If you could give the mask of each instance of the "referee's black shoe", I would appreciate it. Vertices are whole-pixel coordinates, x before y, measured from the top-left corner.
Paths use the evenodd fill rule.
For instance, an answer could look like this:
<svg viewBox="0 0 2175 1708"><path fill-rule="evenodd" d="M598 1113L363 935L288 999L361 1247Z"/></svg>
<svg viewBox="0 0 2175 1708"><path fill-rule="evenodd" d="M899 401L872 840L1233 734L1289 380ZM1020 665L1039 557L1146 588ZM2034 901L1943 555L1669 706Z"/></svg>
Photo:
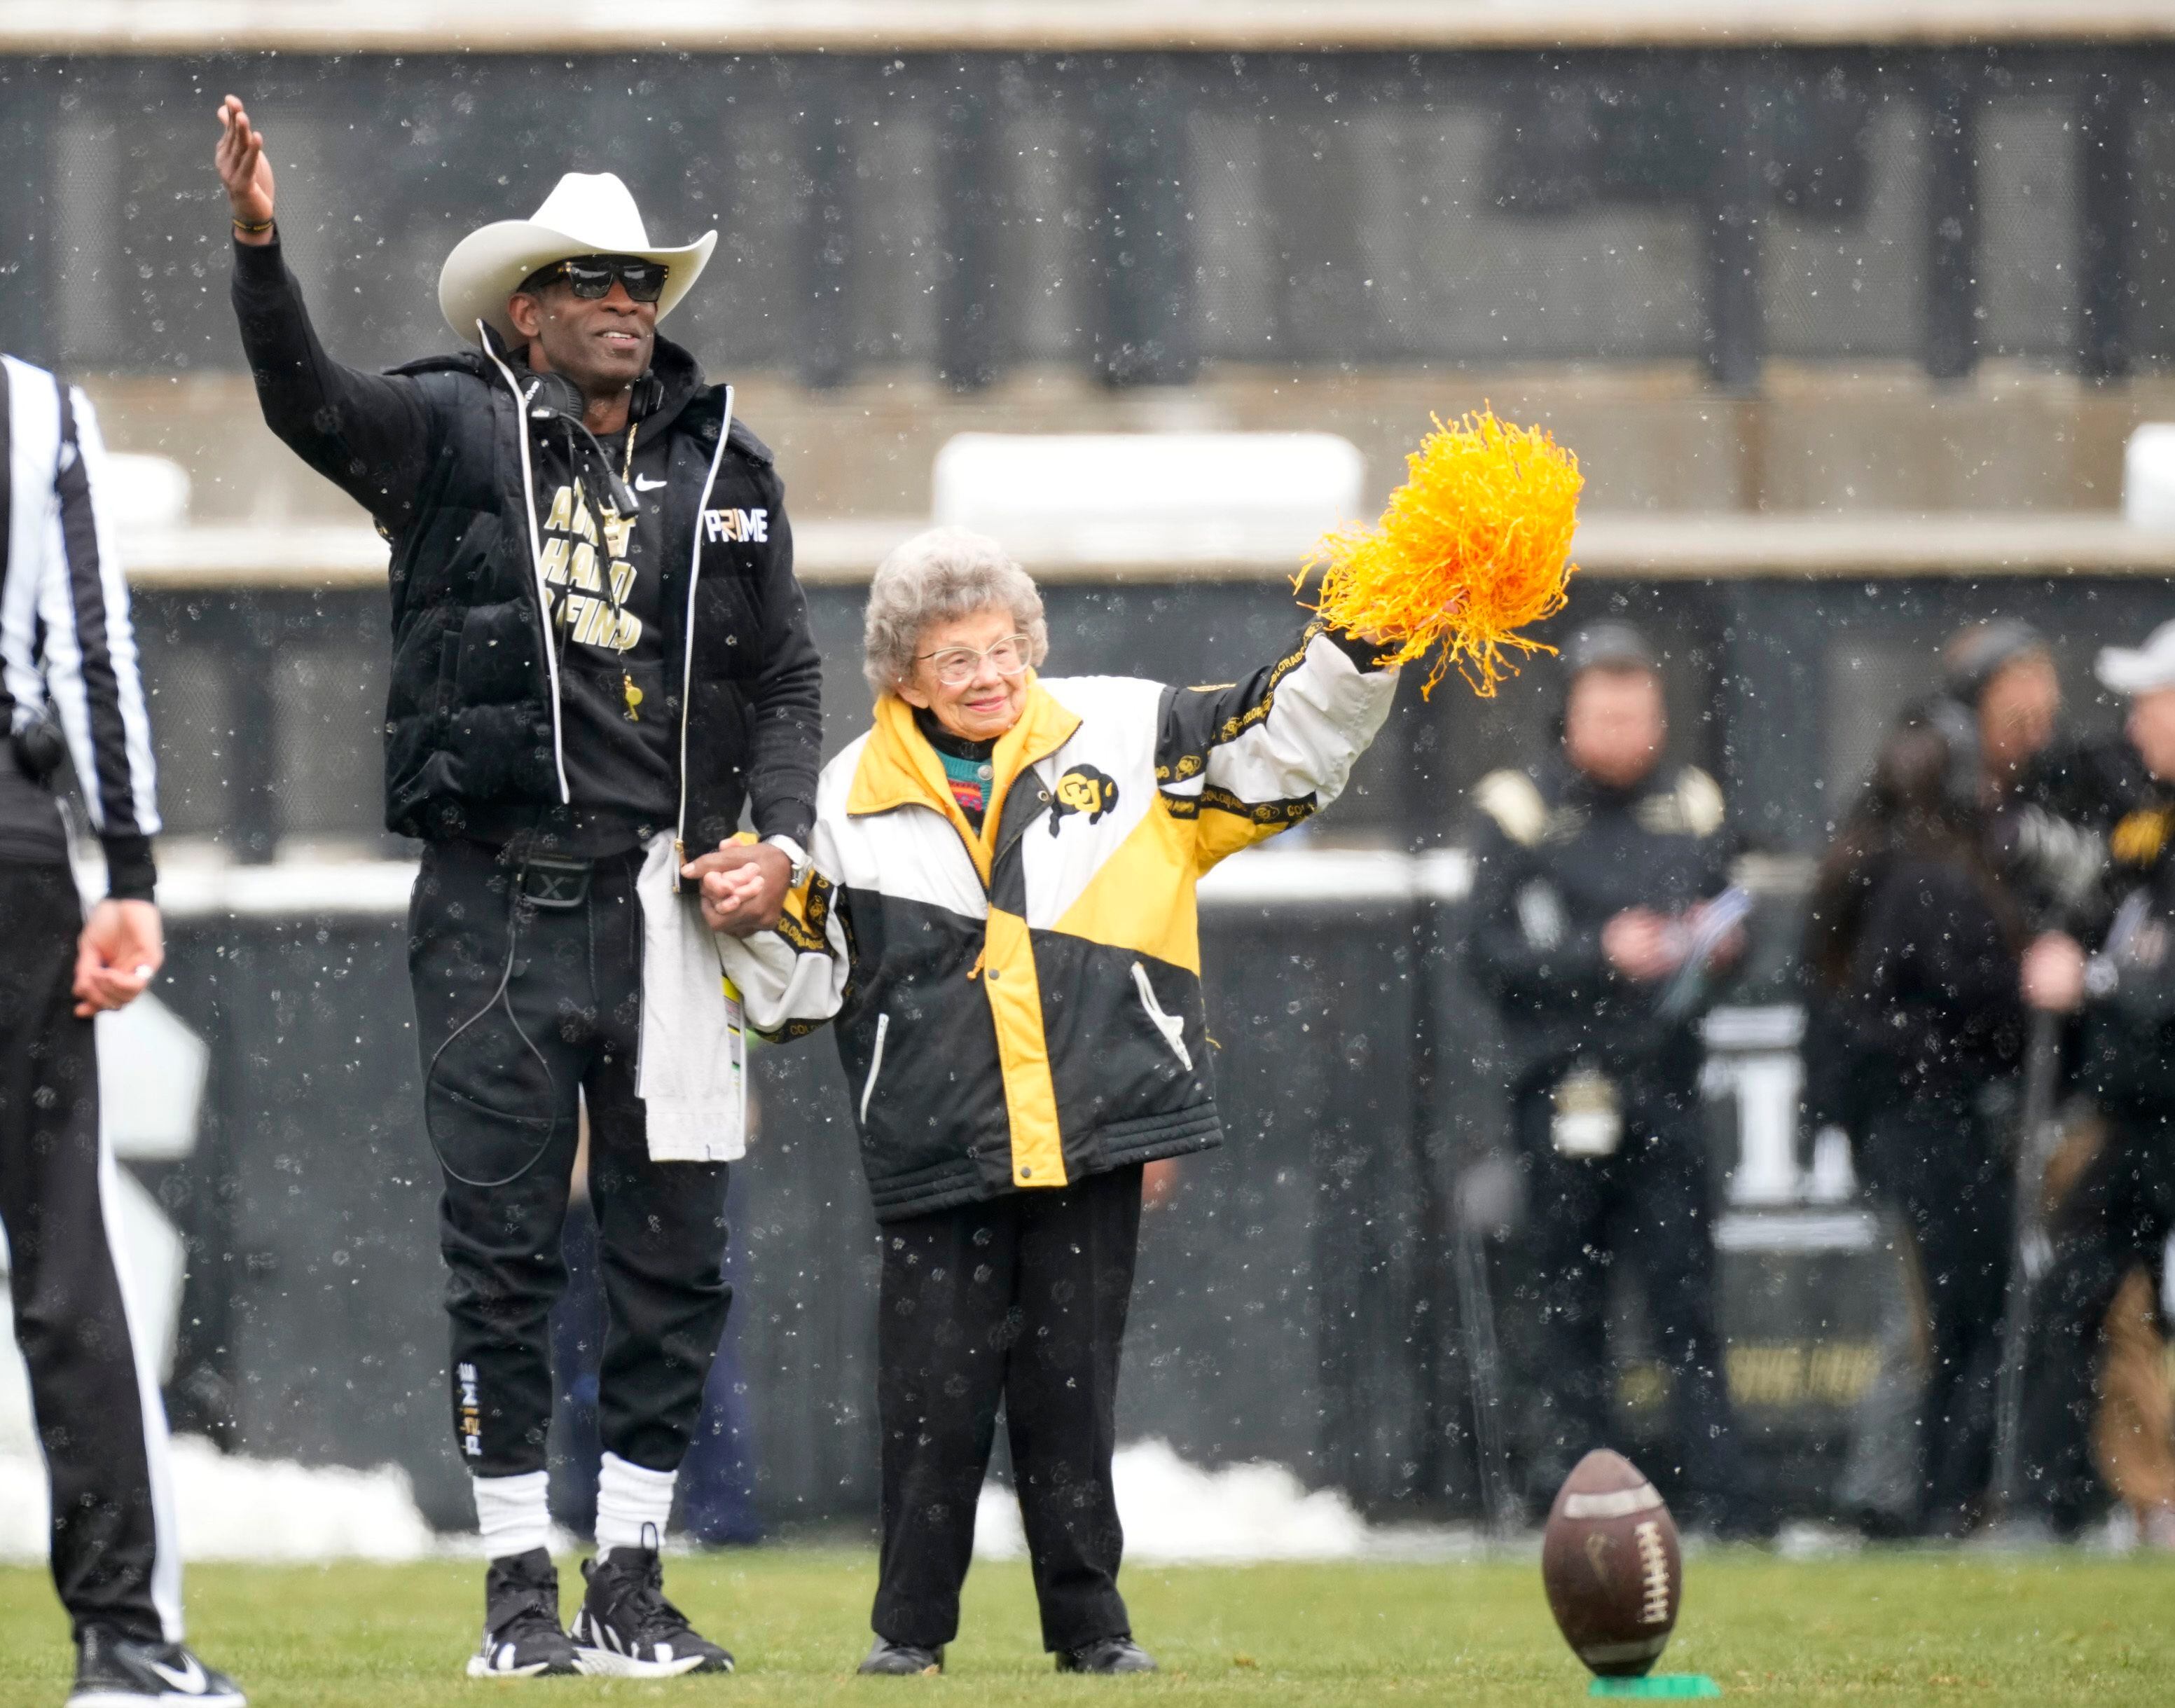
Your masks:
<svg viewBox="0 0 2175 1708"><path fill-rule="evenodd" d="M147 1708L147 1705L188 1705L188 1708L245 1708L246 1697L232 1679L206 1667L182 1644L137 1640L104 1628L87 1627L80 1639L76 1679L67 1708Z"/></svg>
<svg viewBox="0 0 2175 1708"><path fill-rule="evenodd" d="M467 1662L468 1677L516 1679L578 1673L576 1647L559 1624L557 1570L546 1550L539 1547L521 1554L491 1559L487 1573L485 1625L480 1649Z"/></svg>
<svg viewBox="0 0 2175 1708"><path fill-rule="evenodd" d="M584 1603L571 1629L580 1671L588 1675L655 1678L697 1673L722 1673L734 1671L734 1656L694 1630L684 1615L663 1596L661 1561L657 1548L615 1547L600 1560L584 1561L582 1569L588 1584Z"/></svg>
<svg viewBox="0 0 2175 1708"><path fill-rule="evenodd" d="M1156 1662L1128 1635L1117 1635L1095 1640L1075 1648L1056 1651L1055 1669L1060 1673L1074 1673L1104 1675L1157 1672Z"/></svg>

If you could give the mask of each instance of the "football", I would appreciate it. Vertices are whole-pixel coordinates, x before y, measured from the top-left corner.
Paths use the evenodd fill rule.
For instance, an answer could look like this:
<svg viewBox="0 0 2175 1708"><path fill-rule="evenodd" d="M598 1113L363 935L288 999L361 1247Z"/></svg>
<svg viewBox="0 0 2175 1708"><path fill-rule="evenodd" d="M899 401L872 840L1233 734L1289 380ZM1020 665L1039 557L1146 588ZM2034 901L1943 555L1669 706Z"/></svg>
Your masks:
<svg viewBox="0 0 2175 1708"><path fill-rule="evenodd" d="M1645 1675L1661 1656L1674 1625L1681 1595L1681 1563L1677 1528L1660 1495L1637 1467L1613 1450L1598 1449L1587 1454L1565 1480L1554 1499L1543 1538L1543 1576L1552 1613L1570 1647L1594 1673L1608 1678Z"/></svg>

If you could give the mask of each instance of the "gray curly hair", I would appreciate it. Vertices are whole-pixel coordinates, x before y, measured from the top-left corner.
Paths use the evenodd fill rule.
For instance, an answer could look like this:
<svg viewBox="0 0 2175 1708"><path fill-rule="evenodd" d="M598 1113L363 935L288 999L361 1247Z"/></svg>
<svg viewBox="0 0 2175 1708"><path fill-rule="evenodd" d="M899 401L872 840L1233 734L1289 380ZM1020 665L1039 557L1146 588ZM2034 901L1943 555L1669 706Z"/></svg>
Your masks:
<svg viewBox="0 0 2175 1708"><path fill-rule="evenodd" d="M994 606L1005 609L1031 643L1030 662L1039 667L1048 654L1048 632L1042 600L1032 579L994 539L963 528L941 526L915 535L891 550L875 571L864 620L865 675L873 692L879 697L910 679L921 635L930 625L965 616Z"/></svg>

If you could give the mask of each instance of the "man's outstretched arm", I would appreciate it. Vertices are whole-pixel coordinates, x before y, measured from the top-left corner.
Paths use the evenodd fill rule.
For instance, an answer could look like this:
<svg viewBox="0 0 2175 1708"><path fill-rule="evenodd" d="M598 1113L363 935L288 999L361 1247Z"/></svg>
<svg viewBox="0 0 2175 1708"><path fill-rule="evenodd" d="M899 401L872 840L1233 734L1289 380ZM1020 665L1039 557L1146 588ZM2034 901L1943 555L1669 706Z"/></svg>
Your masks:
<svg viewBox="0 0 2175 1708"><path fill-rule="evenodd" d="M267 423L305 461L355 498L388 531L402 527L408 519L428 453L426 409L415 379L366 373L341 365L327 355L310 323L299 285L284 263L275 225L274 180L262 133L254 129L239 99L228 95L218 111L222 130L214 162L230 200L236 248L233 296L243 344Z"/></svg>

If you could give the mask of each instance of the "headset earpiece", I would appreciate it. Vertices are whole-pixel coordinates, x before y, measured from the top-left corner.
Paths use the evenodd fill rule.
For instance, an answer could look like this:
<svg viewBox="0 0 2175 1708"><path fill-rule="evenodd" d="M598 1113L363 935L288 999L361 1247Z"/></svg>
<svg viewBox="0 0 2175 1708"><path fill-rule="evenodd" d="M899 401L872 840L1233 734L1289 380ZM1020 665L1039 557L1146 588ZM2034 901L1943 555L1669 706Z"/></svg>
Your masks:
<svg viewBox="0 0 2175 1708"><path fill-rule="evenodd" d="M663 406L664 393L664 384L653 370L646 371L631 389L629 408L631 420L638 421L657 413Z"/></svg>
<svg viewBox="0 0 2175 1708"><path fill-rule="evenodd" d="M555 372L532 372L523 393L530 415L542 418L561 417L579 423L584 417L586 404L579 388L566 376Z"/></svg>

